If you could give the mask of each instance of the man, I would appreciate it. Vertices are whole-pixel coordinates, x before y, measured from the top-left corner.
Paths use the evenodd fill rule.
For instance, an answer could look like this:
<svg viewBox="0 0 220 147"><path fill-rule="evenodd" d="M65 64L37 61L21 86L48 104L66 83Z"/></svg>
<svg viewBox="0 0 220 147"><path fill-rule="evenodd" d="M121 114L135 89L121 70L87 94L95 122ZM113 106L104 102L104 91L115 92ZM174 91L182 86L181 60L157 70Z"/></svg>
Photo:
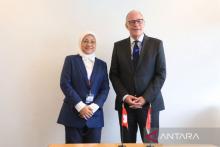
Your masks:
<svg viewBox="0 0 220 147"><path fill-rule="evenodd" d="M122 116L121 111L123 102L127 111L128 123L128 129L124 128L120 125L121 136L121 140L126 143L135 143L136 141L137 128L139 127L140 132L143 143L144 141L144 133L147 116L147 111L150 105L152 109L151 118L151 128L159 128L159 112L165 109L163 99L161 92L161 89L164 83L166 76L166 69L165 58L162 41L158 39L149 37L144 34L144 30L145 22L142 14L139 11L133 10L127 14L126 21L126 27L130 33L130 37L115 43L114 46L110 70L110 79L116 94L115 108L118 112L119 118L119 122L121 125L121 118ZM158 142L158 135L156 138L156 142Z"/></svg>

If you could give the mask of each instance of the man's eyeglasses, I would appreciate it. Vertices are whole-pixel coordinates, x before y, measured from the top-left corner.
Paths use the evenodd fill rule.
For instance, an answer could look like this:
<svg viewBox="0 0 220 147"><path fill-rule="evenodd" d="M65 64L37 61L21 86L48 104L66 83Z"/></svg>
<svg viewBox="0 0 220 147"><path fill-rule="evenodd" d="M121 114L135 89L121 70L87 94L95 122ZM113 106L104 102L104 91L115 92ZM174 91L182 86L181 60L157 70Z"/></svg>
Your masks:
<svg viewBox="0 0 220 147"><path fill-rule="evenodd" d="M140 25L144 23L144 19L138 19L136 20L132 20L128 21L129 25L135 25L136 23Z"/></svg>

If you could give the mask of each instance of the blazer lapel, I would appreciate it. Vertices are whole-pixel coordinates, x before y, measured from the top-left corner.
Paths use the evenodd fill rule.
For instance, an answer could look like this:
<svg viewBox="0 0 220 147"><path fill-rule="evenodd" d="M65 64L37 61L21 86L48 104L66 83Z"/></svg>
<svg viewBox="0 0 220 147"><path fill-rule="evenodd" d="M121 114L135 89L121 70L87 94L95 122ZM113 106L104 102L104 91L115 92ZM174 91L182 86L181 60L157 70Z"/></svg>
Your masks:
<svg viewBox="0 0 220 147"><path fill-rule="evenodd" d="M95 79L98 74L95 74L98 72L99 68L98 64L99 64L97 61L96 57L95 59L95 63L94 64L92 73L90 79L90 84L92 85L90 85L92 89L93 84L95 81Z"/></svg>
<svg viewBox="0 0 220 147"><path fill-rule="evenodd" d="M77 61L78 65L78 66L83 77L87 84L88 84L88 78L86 69L81 56L78 55Z"/></svg>
<svg viewBox="0 0 220 147"><path fill-rule="evenodd" d="M149 38L145 35L144 34L143 44L140 54L136 69L139 67L142 62L142 61L144 57L147 52L147 48L149 47L146 47L150 44L148 42Z"/></svg>

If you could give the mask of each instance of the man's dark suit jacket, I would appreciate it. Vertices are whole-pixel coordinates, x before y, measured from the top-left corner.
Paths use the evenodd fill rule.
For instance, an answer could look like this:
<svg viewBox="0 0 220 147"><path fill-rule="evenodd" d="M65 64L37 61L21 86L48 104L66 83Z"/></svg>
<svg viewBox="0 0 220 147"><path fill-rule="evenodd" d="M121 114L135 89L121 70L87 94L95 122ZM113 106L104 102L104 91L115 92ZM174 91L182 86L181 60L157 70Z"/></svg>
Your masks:
<svg viewBox="0 0 220 147"><path fill-rule="evenodd" d="M143 43L138 62L136 68L135 68L131 58L131 51L130 38L119 41L115 43L113 51L110 72L110 79L112 83L114 89L116 93L115 109L120 111L122 104L122 98L127 94L139 96L143 96L146 101L146 105L152 104L152 111L159 111L165 109L163 98L161 93L161 89L164 83L166 76L166 67L164 51L162 41L158 39L149 37L145 35L143 39Z"/></svg>
<svg viewBox="0 0 220 147"><path fill-rule="evenodd" d="M88 81L86 69L81 57L82 56L76 55L72 55L66 57L61 76L60 85L65 97L63 105L61 109L60 114L58 119L58 123L71 127L82 128L86 125L90 128L99 128L104 126L103 110L102 107L108 95L109 89L109 83L106 63L99 59L95 58L95 62L90 80L91 86L89 86ZM89 93L90 88L93 95L94 93L94 101L92 101L100 107L93 115L93 116L86 121L86 120L79 117L79 114L75 108L75 105L81 101L86 102L86 97Z"/></svg>

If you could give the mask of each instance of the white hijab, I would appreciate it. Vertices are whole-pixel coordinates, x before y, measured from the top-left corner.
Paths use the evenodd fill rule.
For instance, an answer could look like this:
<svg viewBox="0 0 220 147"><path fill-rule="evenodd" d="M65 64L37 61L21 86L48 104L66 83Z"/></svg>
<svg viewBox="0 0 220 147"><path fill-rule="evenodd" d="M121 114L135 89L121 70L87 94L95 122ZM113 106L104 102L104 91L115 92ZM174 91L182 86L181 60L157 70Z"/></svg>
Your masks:
<svg viewBox="0 0 220 147"><path fill-rule="evenodd" d="M96 35L92 32L86 32L82 34L79 41L79 46L80 50L79 48L79 54L83 59L87 59L91 61L92 62L96 61L95 60L95 58L96 56L94 51L92 54L86 54L82 51L81 46L81 44L83 40L86 35L91 35L95 37L96 40Z"/></svg>

